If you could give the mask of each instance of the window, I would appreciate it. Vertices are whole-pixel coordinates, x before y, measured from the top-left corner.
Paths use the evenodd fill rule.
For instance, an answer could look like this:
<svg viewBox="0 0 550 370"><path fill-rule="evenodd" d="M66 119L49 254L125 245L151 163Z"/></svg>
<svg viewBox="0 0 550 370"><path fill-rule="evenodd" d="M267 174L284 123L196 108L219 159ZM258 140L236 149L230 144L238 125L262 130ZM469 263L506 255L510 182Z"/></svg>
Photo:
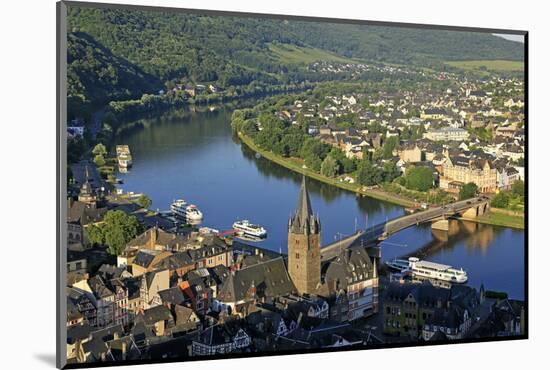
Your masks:
<svg viewBox="0 0 550 370"><path fill-rule="evenodd" d="M299 253L296 253L295 258L298 259L299 259Z"/></svg>

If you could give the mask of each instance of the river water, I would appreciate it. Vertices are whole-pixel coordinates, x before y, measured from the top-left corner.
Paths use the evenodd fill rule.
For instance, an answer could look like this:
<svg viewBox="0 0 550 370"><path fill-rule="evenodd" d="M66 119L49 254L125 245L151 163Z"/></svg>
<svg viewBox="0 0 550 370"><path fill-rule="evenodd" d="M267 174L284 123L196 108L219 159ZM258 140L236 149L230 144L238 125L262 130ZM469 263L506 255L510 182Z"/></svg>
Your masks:
<svg viewBox="0 0 550 370"><path fill-rule="evenodd" d="M118 175L124 180L123 190L147 194L153 201L152 209L167 210L174 199L181 198L199 207L204 214L203 225L222 230L230 229L233 222L240 219L248 219L265 227L269 237L257 245L286 254L287 221L296 206L301 180L301 176L263 158L258 158L234 137L230 126L231 108L219 108L214 111L197 112L180 110L167 113L157 118L140 120L138 126L121 134L116 144L129 144L133 155L134 165L128 173ZM382 259L385 260L413 253L421 258L464 268L469 274L469 284L477 288L483 283L486 289L505 291L513 298L524 299L524 231L453 220L448 234L434 234L428 224L403 230L382 243ZM314 212L320 214L322 229L322 245L327 244L355 231L405 214L403 207L366 197L357 197L351 193L308 178L308 187Z"/></svg>

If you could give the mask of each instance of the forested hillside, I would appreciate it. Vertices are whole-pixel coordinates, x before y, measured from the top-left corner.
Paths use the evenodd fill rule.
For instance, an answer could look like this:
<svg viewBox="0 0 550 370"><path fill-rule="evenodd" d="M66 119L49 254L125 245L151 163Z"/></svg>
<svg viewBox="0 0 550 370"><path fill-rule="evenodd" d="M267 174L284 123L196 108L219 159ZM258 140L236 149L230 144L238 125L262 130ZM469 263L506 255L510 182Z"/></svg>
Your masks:
<svg viewBox="0 0 550 370"><path fill-rule="evenodd" d="M100 103L105 103L112 100L128 99L134 97L139 97L145 92L152 92L162 84L159 78L143 72L140 68L124 59L113 55L111 51L100 45L90 36L85 34L75 33L68 35L68 94L74 104L86 100L91 100Z"/></svg>
<svg viewBox="0 0 550 370"><path fill-rule="evenodd" d="M151 11L79 8L70 5L68 18L69 42L69 95L90 102L125 98L147 92L172 80L199 82L214 82L223 87L248 85L254 81L265 83L292 83L311 78L298 58L286 58L282 48L275 45L288 45L300 52L306 50L309 54L334 60L359 60L369 62L386 62L425 66L441 65L446 60L523 60L523 48L521 44L502 39L490 34L358 25L336 24L258 18L209 16Z"/></svg>

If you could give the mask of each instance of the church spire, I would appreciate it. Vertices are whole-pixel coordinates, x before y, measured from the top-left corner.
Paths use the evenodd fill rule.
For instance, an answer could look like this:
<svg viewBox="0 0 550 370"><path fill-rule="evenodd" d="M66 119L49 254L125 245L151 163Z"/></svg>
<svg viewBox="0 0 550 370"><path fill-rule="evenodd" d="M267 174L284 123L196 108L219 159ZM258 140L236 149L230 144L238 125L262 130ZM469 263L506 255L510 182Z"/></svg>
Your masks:
<svg viewBox="0 0 550 370"><path fill-rule="evenodd" d="M310 217L313 217L313 214L310 200L306 184L305 176L303 176L299 198L298 205L296 212L299 216L302 222L309 220Z"/></svg>
<svg viewBox="0 0 550 370"><path fill-rule="evenodd" d="M294 214L290 219L289 226L291 231L297 233L318 233L319 227L319 222L315 218L313 213L308 191L307 188L305 176L303 176L301 186L297 207Z"/></svg>

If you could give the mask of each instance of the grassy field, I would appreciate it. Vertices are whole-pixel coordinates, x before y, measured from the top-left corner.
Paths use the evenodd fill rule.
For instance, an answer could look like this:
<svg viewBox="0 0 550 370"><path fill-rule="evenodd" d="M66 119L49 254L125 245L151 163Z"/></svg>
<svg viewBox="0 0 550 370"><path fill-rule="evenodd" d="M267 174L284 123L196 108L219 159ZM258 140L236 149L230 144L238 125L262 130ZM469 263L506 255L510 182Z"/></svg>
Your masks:
<svg viewBox="0 0 550 370"><path fill-rule="evenodd" d="M499 226L512 227L510 228L525 229L525 218L521 216L508 215L503 213L489 212L489 213L478 218L477 219L478 222L488 224Z"/></svg>
<svg viewBox="0 0 550 370"><path fill-rule="evenodd" d="M471 61L450 61L446 62L446 64L459 68L471 71L482 71L484 70L502 72L512 72L523 71L524 67L524 63L520 61L498 60L473 60Z"/></svg>
<svg viewBox="0 0 550 370"><path fill-rule="evenodd" d="M279 60L284 63L293 64L308 64L317 61L329 61L346 63L357 62L355 60L339 56L330 52L319 49L308 47L301 47L287 44L271 43L269 47L270 52Z"/></svg>

